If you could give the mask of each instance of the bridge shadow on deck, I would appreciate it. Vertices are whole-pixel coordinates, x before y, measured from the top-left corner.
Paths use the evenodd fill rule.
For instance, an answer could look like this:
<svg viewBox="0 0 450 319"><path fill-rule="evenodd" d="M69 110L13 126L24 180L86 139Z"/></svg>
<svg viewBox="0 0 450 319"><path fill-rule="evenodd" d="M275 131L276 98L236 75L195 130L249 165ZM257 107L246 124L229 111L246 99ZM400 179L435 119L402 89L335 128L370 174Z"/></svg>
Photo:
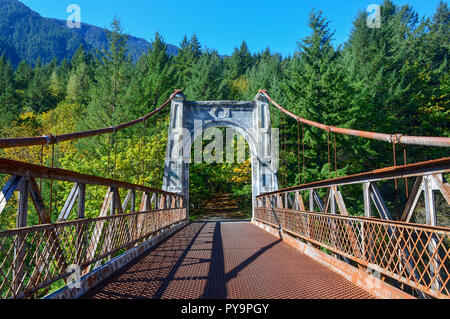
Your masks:
<svg viewBox="0 0 450 319"><path fill-rule="evenodd" d="M190 224L149 251L87 293L83 298L104 299L158 299L162 298L179 299L223 299L227 298L236 299L247 298L251 299L292 298L372 298L369 294L308 257L300 254L281 240L267 233L248 222L198 222Z"/></svg>

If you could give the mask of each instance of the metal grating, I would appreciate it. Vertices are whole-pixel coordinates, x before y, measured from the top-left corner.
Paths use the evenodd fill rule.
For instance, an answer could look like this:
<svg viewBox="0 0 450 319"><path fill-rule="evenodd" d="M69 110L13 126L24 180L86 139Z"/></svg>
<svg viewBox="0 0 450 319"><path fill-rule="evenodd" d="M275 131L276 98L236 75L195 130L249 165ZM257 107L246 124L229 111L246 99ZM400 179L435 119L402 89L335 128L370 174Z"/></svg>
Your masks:
<svg viewBox="0 0 450 319"><path fill-rule="evenodd" d="M148 298L193 299L203 298L210 299L220 298L239 299L344 299L373 298L370 294L339 275L266 232L247 222L202 222L190 224L90 291L82 298L105 299L131 299Z"/></svg>

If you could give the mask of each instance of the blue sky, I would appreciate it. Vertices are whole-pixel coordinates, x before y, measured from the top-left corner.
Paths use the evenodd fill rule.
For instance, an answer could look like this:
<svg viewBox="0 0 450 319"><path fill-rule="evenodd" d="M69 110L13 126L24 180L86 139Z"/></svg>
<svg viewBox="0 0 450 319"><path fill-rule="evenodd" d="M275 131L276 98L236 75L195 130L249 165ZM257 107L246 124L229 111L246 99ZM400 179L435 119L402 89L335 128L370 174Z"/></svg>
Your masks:
<svg viewBox="0 0 450 319"><path fill-rule="evenodd" d="M285 56L294 53L297 48L297 41L310 33L307 24L308 13L314 8L322 10L324 14L331 22L331 29L335 31L335 45L343 43L347 40L351 30L353 21L359 10L365 10L369 4L381 4L382 0L261 0L189 0L128 0L22 0L22 2L45 17L65 19L70 15L66 11L67 5L74 4L80 5L82 22L104 27L108 27L114 15L119 16L126 32L134 36L145 38L150 41L158 30L167 43L179 45L184 35L190 36L194 31L198 36L202 46L218 50L219 54L228 55L245 39L251 52L259 52L268 47L274 52L278 52ZM393 0L398 5L410 4L421 16L432 16L440 0Z"/></svg>

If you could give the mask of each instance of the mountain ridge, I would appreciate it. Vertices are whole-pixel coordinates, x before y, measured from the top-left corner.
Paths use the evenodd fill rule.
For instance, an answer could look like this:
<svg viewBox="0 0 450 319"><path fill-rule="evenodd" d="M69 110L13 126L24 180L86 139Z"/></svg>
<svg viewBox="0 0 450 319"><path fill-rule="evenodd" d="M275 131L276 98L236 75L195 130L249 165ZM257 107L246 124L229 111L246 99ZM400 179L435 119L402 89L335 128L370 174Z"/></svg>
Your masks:
<svg viewBox="0 0 450 319"><path fill-rule="evenodd" d="M39 57L41 63L47 63L55 58L61 62L64 58L70 59L81 44L88 51L93 52L97 49L100 50L107 47L107 39L105 33L106 29L93 25L82 23L81 29L71 29L66 26L66 21L53 18L47 18L34 11L18 0L0 0L0 55L4 53L15 67L20 61L24 60L33 66ZM147 40L129 35L129 53L134 62L152 45ZM167 44L167 52L173 55L177 55L178 49L175 45Z"/></svg>

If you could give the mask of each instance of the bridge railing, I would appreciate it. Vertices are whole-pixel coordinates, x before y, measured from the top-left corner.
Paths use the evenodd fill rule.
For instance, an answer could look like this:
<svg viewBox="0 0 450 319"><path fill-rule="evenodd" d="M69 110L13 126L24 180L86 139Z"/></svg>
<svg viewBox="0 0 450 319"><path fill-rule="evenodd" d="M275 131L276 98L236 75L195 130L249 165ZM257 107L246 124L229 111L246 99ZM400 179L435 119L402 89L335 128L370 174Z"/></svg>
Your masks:
<svg viewBox="0 0 450 319"><path fill-rule="evenodd" d="M34 226L0 232L0 290L2 298L20 298L38 296L53 288L57 288L63 286L70 275L77 269L84 274L96 268L110 259L120 255L151 237L169 226L186 219L186 210L182 208L170 208L101 217Z"/></svg>
<svg viewBox="0 0 450 319"><path fill-rule="evenodd" d="M70 281L70 275L78 269L81 273L85 274L155 235L159 232L187 218L184 196L135 184L78 173L71 171L4 159L0 159L0 174L9 175L9 179L0 193L0 215L14 194L18 192L16 229L0 231L0 298L40 297L63 286ZM44 200L37 179L50 180L74 184L58 217L56 222ZM108 188L98 215L92 219L85 217L87 184ZM28 226L29 213L28 204L31 201L42 225ZM120 190L129 190L122 202ZM140 207L136 209L136 202L139 195L141 199ZM92 213L100 207L89 207ZM76 210L75 220L68 220L73 215ZM77 201L78 207L74 209Z"/></svg>
<svg viewBox="0 0 450 319"><path fill-rule="evenodd" d="M450 298L450 279L449 268L450 240L450 229L444 228L376 220L360 217L334 215L277 208L256 208L255 213L255 220L269 224L276 228L280 227L287 233L347 258L398 281L438 298Z"/></svg>
<svg viewBox="0 0 450 319"><path fill-rule="evenodd" d="M254 220L270 225L320 249L324 249L351 264L366 267L390 278L390 283L410 293L416 292L421 298L427 295L438 298L450 298L450 228L436 226L436 210L433 191L440 191L450 207L450 186L441 175L450 171L450 157L438 160L383 169L375 171L297 186L257 196L257 203L254 213ZM393 221L376 185L376 181L405 177L416 177L416 183L403 211L400 221ZM358 183L363 183L365 217L349 215L339 187ZM425 212L428 225L410 223L411 217L415 209L420 195L423 190L425 201ZM308 191L310 208L306 210L301 191ZM327 188L327 195L323 203L317 191L321 188ZM372 201L381 218L373 218L371 211ZM319 211L314 211L316 206Z"/></svg>

